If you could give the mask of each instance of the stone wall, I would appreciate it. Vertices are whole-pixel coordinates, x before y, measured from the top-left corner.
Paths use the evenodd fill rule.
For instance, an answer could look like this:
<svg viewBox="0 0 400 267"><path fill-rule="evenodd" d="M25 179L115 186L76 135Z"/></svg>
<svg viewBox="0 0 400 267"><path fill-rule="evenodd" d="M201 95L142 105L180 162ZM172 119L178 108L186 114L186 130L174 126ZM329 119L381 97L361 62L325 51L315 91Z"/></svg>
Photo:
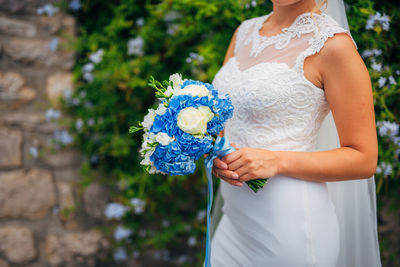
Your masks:
<svg viewBox="0 0 400 267"><path fill-rule="evenodd" d="M0 267L11 266L92 266L105 255L110 245L101 232L93 228L103 220L103 211L106 199L106 191L98 184L93 184L86 188L79 187L81 156L68 146L72 140L68 132L60 127L59 97L73 90L71 69L74 64L75 55L73 49L75 33L75 20L72 16L59 12L38 15L38 9L52 1L30 0L0 0Z"/></svg>

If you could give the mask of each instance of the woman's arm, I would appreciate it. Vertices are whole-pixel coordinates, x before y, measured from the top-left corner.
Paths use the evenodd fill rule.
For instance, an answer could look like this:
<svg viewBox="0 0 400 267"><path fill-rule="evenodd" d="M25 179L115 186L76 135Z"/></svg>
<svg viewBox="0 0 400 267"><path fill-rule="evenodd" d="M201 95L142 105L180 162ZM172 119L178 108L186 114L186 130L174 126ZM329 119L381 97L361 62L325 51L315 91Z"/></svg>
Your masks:
<svg viewBox="0 0 400 267"><path fill-rule="evenodd" d="M217 157L214 161L213 168L213 173L215 176L220 178L233 185L238 186L242 186L243 184L242 182L238 181L239 176L237 174L230 170L228 170L228 165L224 162L218 158ZM232 57L234 56L234 51L237 35L238 30L238 26L232 37L225 56L224 60L223 65ZM224 131L219 132L219 136L223 137L224 135Z"/></svg>
<svg viewBox="0 0 400 267"><path fill-rule="evenodd" d="M341 147L336 149L318 152L271 151L260 149L244 148L227 155L223 160L228 164L228 168L239 175L240 181L244 181L259 178L267 178L277 174L281 174L301 179L313 181L336 181L369 178L375 173L377 162L378 151L374 109L371 83L367 68L358 53L350 37L344 34L338 34L326 42L325 46L313 60L319 70L324 87L327 100L331 108L339 136Z"/></svg>
<svg viewBox="0 0 400 267"><path fill-rule="evenodd" d="M224 66L225 64L230 58L234 56L234 51L237 35L237 34L239 27L237 27L232 37L226 53L223 64Z"/></svg>

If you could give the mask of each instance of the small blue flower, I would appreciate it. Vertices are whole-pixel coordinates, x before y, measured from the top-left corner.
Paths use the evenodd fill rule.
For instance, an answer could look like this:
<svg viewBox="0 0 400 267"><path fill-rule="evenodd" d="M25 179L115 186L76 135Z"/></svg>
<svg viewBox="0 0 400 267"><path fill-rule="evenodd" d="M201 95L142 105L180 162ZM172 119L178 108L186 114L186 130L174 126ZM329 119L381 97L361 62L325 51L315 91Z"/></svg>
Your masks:
<svg viewBox="0 0 400 267"><path fill-rule="evenodd" d="M79 132L80 132L82 128L84 123L83 124L83 120L79 118L79 119L76 120L75 126L78 131Z"/></svg>
<svg viewBox="0 0 400 267"><path fill-rule="evenodd" d="M390 20L389 16L385 14L381 15L381 13L380 12L376 12L376 14L370 16L367 22L366 27L367 30L372 30L374 27L375 23L377 23L378 22L381 26L383 30L388 31L390 26Z"/></svg>
<svg viewBox="0 0 400 267"><path fill-rule="evenodd" d="M384 174L385 176L389 176L392 172L392 165L390 163L382 162L377 166L376 171L376 173L379 174Z"/></svg>
<svg viewBox="0 0 400 267"><path fill-rule="evenodd" d="M51 108L47 110L46 109L45 118L46 116L46 121L48 122L59 119L61 116L61 112L58 110L56 110L52 108Z"/></svg>
<svg viewBox="0 0 400 267"><path fill-rule="evenodd" d="M106 218L111 219L120 219L129 209L129 207L127 207L119 203L108 203L104 211L105 213Z"/></svg>
<svg viewBox="0 0 400 267"><path fill-rule="evenodd" d="M127 54L130 55L144 56L144 52L143 48L145 43L143 38L139 36L139 37L129 39L127 44L128 48Z"/></svg>
<svg viewBox="0 0 400 267"><path fill-rule="evenodd" d="M75 11L79 10L81 8L81 4L80 0L72 0L69 4L69 8Z"/></svg>
<svg viewBox="0 0 400 267"><path fill-rule="evenodd" d="M122 239L127 239L133 233L132 230L126 228L122 226L117 226L117 227L114 232L114 239L117 241L124 240Z"/></svg>
<svg viewBox="0 0 400 267"><path fill-rule="evenodd" d="M89 59L94 63L96 63L96 64L101 62L102 60L102 56L103 58L104 50L102 49L97 50L96 52L92 53L89 55Z"/></svg>
<svg viewBox="0 0 400 267"><path fill-rule="evenodd" d="M65 145L71 144L74 140L72 136L67 132L69 131L63 130L55 130L53 134L53 137L54 141L58 142Z"/></svg>
<svg viewBox="0 0 400 267"><path fill-rule="evenodd" d="M128 257L128 255L125 249L123 248L119 248L113 253L115 254L113 256L115 260L119 262L126 261Z"/></svg>
<svg viewBox="0 0 400 267"><path fill-rule="evenodd" d="M45 5L37 9L37 14L40 15L47 14L45 15L52 16L59 11L59 8L55 7L51 4L45 4Z"/></svg>
<svg viewBox="0 0 400 267"><path fill-rule="evenodd" d="M379 135L382 136L387 136L393 139L394 137L398 135L399 130L400 126L396 123L395 122L383 121L379 121L376 123L379 129Z"/></svg>
<svg viewBox="0 0 400 267"><path fill-rule="evenodd" d="M52 38L49 44L49 50L53 52L56 51L59 43L59 38L57 37L53 38Z"/></svg>
<svg viewBox="0 0 400 267"><path fill-rule="evenodd" d="M378 81L378 85L380 88L384 87L387 81L387 78L385 77L380 77Z"/></svg>
<svg viewBox="0 0 400 267"><path fill-rule="evenodd" d="M138 27L142 27L145 23L144 18L139 18L136 20L136 24Z"/></svg>
<svg viewBox="0 0 400 267"><path fill-rule="evenodd" d="M29 149L29 153L34 159L38 158L39 154L38 148L34 146L31 146Z"/></svg>
<svg viewBox="0 0 400 267"><path fill-rule="evenodd" d="M380 72L384 69L383 68L381 63L378 63L374 60L372 60L371 68L376 71L379 72Z"/></svg>

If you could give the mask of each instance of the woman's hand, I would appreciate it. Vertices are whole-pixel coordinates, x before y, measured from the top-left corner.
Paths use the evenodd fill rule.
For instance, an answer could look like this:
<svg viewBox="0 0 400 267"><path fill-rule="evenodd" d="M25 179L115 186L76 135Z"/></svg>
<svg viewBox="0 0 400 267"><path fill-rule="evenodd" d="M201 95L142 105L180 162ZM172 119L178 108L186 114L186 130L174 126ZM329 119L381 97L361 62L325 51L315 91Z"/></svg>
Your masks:
<svg viewBox="0 0 400 267"><path fill-rule="evenodd" d="M277 152L263 149L259 149L251 148L246 147L229 154L222 159L222 162L228 165L227 171L226 172L230 171L237 174L239 177L239 181L244 182L250 180L262 178L269 178L279 173L279 167L280 161Z"/></svg>
<svg viewBox="0 0 400 267"><path fill-rule="evenodd" d="M228 166L227 163L222 160L218 158L214 159L212 171L213 175L235 186L239 186L239 187L243 186L243 182L239 181L239 175L236 173L230 170L228 170ZM235 144L232 143L231 146L232 146L236 149L238 149ZM223 131L220 135L222 137L223 135Z"/></svg>
<svg viewBox="0 0 400 267"><path fill-rule="evenodd" d="M239 181L239 175L236 173L228 169L228 165L222 160L218 158L217 158L215 159L214 159L212 172L216 177L220 178L234 186L239 186L239 187L243 186L243 182Z"/></svg>

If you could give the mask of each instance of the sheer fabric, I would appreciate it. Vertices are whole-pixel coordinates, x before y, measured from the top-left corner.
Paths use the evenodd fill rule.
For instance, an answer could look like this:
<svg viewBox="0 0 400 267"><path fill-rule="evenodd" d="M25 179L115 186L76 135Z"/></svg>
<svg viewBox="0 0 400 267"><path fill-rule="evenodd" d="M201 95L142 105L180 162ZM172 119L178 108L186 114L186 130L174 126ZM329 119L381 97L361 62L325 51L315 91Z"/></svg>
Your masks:
<svg viewBox="0 0 400 267"><path fill-rule="evenodd" d="M338 25L331 17L324 14L311 13L309 12L302 14L296 18L292 25L286 28L282 29L282 33L272 36L262 36L259 31L261 30L262 26L269 18L273 13L260 17L244 21L238 31L234 52L234 56L240 65L239 70L243 71L255 65L267 62L283 63L300 73L302 73L305 58L318 52L323 46L326 40L331 37L336 33L345 33L349 34L349 32Z"/></svg>

